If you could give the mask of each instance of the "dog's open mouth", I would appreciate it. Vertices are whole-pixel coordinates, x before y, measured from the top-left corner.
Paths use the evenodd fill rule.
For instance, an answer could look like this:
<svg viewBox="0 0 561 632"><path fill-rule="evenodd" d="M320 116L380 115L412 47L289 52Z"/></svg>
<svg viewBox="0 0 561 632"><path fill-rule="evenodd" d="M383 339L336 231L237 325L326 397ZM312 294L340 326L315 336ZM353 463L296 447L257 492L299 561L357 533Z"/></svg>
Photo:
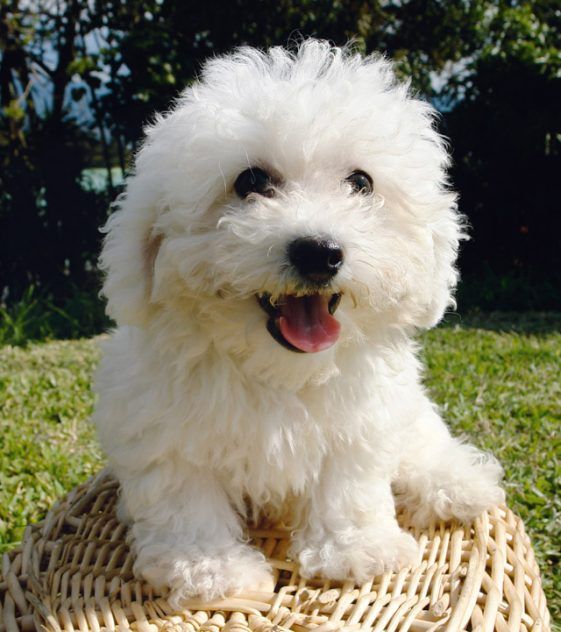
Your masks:
<svg viewBox="0 0 561 632"><path fill-rule="evenodd" d="M257 294L258 301L261 307L269 316L267 327L268 331L276 341L288 349L297 352L309 353L318 352L329 348L338 340L341 325L333 316L341 300L341 294L337 293L331 294L313 293L301 296L287 294L280 297L277 301L273 302L269 293Z"/></svg>

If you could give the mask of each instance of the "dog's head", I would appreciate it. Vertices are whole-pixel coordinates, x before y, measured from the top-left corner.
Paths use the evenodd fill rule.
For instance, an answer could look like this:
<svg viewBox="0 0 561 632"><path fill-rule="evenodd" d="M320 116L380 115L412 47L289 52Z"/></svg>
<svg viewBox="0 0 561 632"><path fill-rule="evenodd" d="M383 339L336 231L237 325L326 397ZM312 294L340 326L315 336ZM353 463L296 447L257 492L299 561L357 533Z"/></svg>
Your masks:
<svg viewBox="0 0 561 632"><path fill-rule="evenodd" d="M107 273L104 289L111 314L118 322L144 326L157 321L175 329L194 320L213 343L267 374L269 368L281 365L290 373L305 365L311 374L333 362L338 348L363 343L387 326L407 328L434 326L450 303L457 276L454 266L461 230L454 194L447 189L445 170L449 161L444 142L433 127L433 108L409 95L408 87L397 82L389 62L379 57L363 57L312 39L303 43L294 55L278 47L266 53L247 48L206 63L200 80L185 91L172 110L151 125L118 209L109 220L101 262Z"/></svg>

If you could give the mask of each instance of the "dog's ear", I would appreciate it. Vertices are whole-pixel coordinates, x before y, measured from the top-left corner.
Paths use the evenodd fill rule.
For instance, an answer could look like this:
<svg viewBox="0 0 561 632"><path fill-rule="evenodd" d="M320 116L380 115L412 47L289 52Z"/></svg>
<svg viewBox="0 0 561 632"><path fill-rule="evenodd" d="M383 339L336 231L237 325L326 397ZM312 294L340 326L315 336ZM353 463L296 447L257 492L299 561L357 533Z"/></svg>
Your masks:
<svg viewBox="0 0 561 632"><path fill-rule="evenodd" d="M158 211L157 200L153 199L158 187L146 182L146 178L135 175L128 179L126 191L120 196L115 204L116 208L102 230L106 234L99 262L100 268L106 273L102 293L107 299L107 314L119 324L144 325L152 308L151 297L154 268L162 240L162 236L155 232L154 226Z"/></svg>
<svg viewBox="0 0 561 632"><path fill-rule="evenodd" d="M458 213L456 197L452 192L443 194L448 198L449 204L438 220L431 223L431 231L433 250L433 262L429 272L431 276L428 285L431 291L424 315L419 323L421 327L429 328L435 326L442 318L447 308L456 308L454 292L459 278L459 274L455 266L457 258L460 240L467 239L462 216Z"/></svg>

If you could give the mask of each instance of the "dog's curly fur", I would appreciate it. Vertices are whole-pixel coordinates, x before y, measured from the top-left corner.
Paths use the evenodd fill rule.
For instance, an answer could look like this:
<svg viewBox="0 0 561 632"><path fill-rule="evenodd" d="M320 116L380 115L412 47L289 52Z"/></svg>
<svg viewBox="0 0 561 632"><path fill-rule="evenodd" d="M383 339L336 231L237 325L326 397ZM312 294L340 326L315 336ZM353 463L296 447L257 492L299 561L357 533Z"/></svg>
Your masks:
<svg viewBox="0 0 561 632"><path fill-rule="evenodd" d="M118 208L108 221L101 260L110 315L119 323L106 348L95 385L100 398L94 418L111 466L122 485L121 516L130 522L138 573L156 586L169 587L173 604L193 594L207 599L268 584L270 573L264 557L244 541L242 524L245 508L281 507L289 497L297 517L292 549L305 575L359 579L415 561L418 545L396 523L395 503L404 503L420 524L435 516L468 520L503 499L500 466L494 459L452 437L422 387L413 334L436 324L451 302L457 275L454 265L463 226L445 173L449 160L444 141L434 129L434 111L396 80L390 63L380 56L366 57L310 39L291 52L277 47L264 53L248 47L207 62L200 78L185 91L171 110L150 126ZM294 353L271 336L256 295L279 301L308 291L287 256L287 247L295 238L325 236L341 246L345 261L323 291L343 296L336 315L342 329L334 345L317 353ZM271 191L239 197L233 183L248 166L271 174ZM358 169L372 176L374 191L353 190L346 178Z"/></svg>

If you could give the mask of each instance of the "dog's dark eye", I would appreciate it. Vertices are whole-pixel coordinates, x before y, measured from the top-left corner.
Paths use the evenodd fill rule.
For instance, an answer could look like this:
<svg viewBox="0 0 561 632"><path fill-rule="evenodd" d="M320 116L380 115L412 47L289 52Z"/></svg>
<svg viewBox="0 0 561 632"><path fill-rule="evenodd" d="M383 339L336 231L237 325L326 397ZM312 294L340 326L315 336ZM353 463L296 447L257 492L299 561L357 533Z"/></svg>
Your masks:
<svg viewBox="0 0 561 632"><path fill-rule="evenodd" d="M256 193L265 197L272 197L274 194L273 182L271 176L262 169L254 167L246 170L241 173L236 180L234 186L236 192L240 198L244 199L251 193Z"/></svg>
<svg viewBox="0 0 561 632"><path fill-rule="evenodd" d="M372 193L373 189L373 181L370 175L365 172L360 170L355 170L344 180L352 186L353 193L359 193L365 195Z"/></svg>

